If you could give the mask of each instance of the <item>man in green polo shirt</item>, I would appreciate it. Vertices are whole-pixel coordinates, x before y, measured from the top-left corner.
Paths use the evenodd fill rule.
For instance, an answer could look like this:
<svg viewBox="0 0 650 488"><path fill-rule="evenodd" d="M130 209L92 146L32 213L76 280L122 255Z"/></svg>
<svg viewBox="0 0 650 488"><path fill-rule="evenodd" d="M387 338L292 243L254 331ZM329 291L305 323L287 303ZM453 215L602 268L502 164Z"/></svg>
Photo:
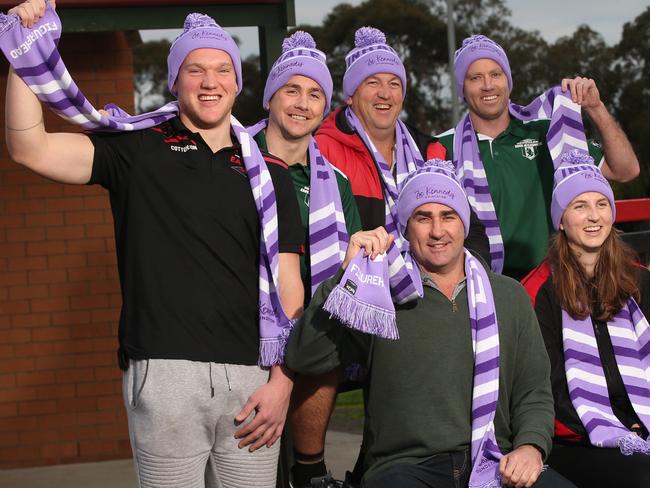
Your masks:
<svg viewBox="0 0 650 488"><path fill-rule="evenodd" d="M273 65L266 83L263 100L264 107L269 110L269 118L248 129L260 148L287 162L299 205L302 223L306 234L306 248L301 258L301 274L305 289L305 307L320 283L334 276L344 258L348 237L361 230L361 221L349 181L346 176L323 157L312 134L320 124L324 116L329 110L333 84L323 53L317 49L313 38L307 33L299 31L283 41L283 53ZM307 398L325 406L317 414L328 420L334 404L330 400L335 394L343 372L337 370L323 375L297 377L294 390L293 405L298 407L288 416L293 434L295 463L292 469L293 486L297 488L316 486L324 488L336 486L324 463L324 452L303 452L305 440L324 437L324 429L320 428L321 423L303 422L305 415L298 412ZM319 400L321 394L326 394L327 401Z"/></svg>
<svg viewBox="0 0 650 488"><path fill-rule="evenodd" d="M333 83L322 52L318 50L312 37L307 32L298 31L284 41L282 54L274 64L267 79L263 100L264 106L269 112L269 118L248 129L261 149L279 158L288 165L299 205L302 223L306 233L306 249L301 258L301 274L305 288L305 305L309 302L312 292L312 284L310 245L310 230L311 170L314 164L310 164L310 156L321 156L312 134L320 124L325 114L329 110ZM339 196L347 236L361 230L361 222L348 178L323 158L324 168L331 171L336 184L332 187L337 195L328 195L328 199ZM331 276L318 278L320 283ZM341 250L347 246L347 239ZM343 254L337 265L342 261Z"/></svg>
<svg viewBox="0 0 650 488"><path fill-rule="evenodd" d="M267 132L273 123L270 116L267 129L259 132L254 137L260 149L278 157L288 164L289 173L294 185L302 223L308 239L309 235L310 183L311 172L308 155L305 150L302 158L293 162L286 161L281 140L279 145L274 144L274 136L267 136ZM346 229L349 236L361 230L361 221L347 176L335 167L331 166L335 176L342 203ZM302 280L305 288L305 306L310 302L311 294L310 256L307 248L300 257L300 268ZM307 144L312 133L309 133L306 142ZM304 241L308 246L308 240Z"/></svg>
<svg viewBox="0 0 650 488"><path fill-rule="evenodd" d="M520 279L539 263L545 254L552 226L549 212L553 182L553 163L548 149L546 136L550 123L548 119L524 122L511 116L509 107L512 79L507 57L501 46L484 36L475 35L465 39L455 58L455 75L458 91L467 103L470 119L476 134L480 155L499 226L505 253L503 267L504 274ZM563 91L570 90L574 102L578 103L594 124L600 135L603 145L589 142L589 151L608 179L621 182L629 181L639 174L639 163L627 138L601 100L594 80L578 77L562 80ZM453 159L455 128L438 135L438 140L447 148L447 158Z"/></svg>

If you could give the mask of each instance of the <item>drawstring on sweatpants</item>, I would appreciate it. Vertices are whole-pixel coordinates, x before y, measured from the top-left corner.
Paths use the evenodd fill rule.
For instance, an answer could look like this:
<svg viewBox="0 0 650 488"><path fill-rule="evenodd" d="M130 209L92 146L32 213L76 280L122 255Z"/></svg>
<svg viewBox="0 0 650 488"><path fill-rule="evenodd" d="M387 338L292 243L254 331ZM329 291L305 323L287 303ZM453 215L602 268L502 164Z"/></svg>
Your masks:
<svg viewBox="0 0 650 488"><path fill-rule="evenodd" d="M225 363L223 364L226 378L228 385L229 392L230 391L232 391L231 383L230 380L227 368Z"/></svg>
<svg viewBox="0 0 650 488"><path fill-rule="evenodd" d="M210 382L211 398L214 398L214 389L213 384L212 373L211 362L209 362L209 370Z"/></svg>

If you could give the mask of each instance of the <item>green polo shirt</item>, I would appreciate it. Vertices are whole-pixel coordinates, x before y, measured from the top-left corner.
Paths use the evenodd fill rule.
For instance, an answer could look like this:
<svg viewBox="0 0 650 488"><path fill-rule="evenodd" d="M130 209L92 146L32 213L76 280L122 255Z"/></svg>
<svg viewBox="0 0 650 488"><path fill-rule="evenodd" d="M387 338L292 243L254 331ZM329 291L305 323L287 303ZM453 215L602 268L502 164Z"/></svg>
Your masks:
<svg viewBox="0 0 650 488"><path fill-rule="evenodd" d="M504 274L520 279L539 263L545 255L552 226L550 211L554 169L553 164L546 142L546 135L550 123L549 119L524 122L513 118L506 130L493 139L478 133L479 150L489 184L489 189L495 208L505 248ZM445 146L449 160L453 157L454 128L438 136L439 142ZM598 144L590 141L589 150L595 161L599 164L604 160L602 150Z"/></svg>
<svg viewBox="0 0 650 488"><path fill-rule="evenodd" d="M310 171L310 166L296 163L289 166L289 173L292 179L300 213L301 219L305 234L305 251L300 257L301 276L305 289L305 306L309 303L311 295L311 280L309 258L309 233L308 229L309 213ZM341 199L347 232L349 236L362 230L360 217L348 178L339 170L332 165L337 181L338 188ZM261 150L268 151L264 131L260 131L254 138Z"/></svg>

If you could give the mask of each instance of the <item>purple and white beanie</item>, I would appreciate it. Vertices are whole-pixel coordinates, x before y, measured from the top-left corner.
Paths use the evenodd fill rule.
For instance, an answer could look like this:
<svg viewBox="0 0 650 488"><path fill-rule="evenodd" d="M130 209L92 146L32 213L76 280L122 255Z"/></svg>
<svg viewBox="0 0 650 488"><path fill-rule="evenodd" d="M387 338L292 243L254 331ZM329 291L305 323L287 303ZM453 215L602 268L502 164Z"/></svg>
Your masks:
<svg viewBox="0 0 650 488"><path fill-rule="evenodd" d="M467 196L456 175L452 161L433 159L423 163L422 167L408 176L403 186L397 201L397 209L400 231L405 237L408 221L415 209L426 203L437 203L445 205L456 211L460 217L463 224L466 238L469 232L470 222L470 208Z"/></svg>
<svg viewBox="0 0 650 488"><path fill-rule="evenodd" d="M308 32L298 31L284 39L282 46L282 54L273 64L266 82L263 98L263 107L268 110L270 100L276 91L286 84L293 75L301 75L312 79L318 83L325 94L326 100L325 113L329 112L333 86L332 78L326 63L326 55L316 48L316 44L313 38Z"/></svg>
<svg viewBox="0 0 650 488"><path fill-rule="evenodd" d="M470 66L473 62L479 59L490 59L496 62L502 68L508 79L509 90L512 91L513 85L511 70L507 56L503 48L496 42L483 35L473 35L463 40L461 47L455 52L454 63L454 71L457 90L459 97L463 98L464 84L465 77Z"/></svg>
<svg viewBox="0 0 650 488"><path fill-rule="evenodd" d="M242 91L242 76L241 59L238 47L231 36L208 15L196 13L190 13L185 19L183 32L172 42L167 60L168 68L168 86L171 93L176 96L173 87L182 63L191 51L201 48L211 48L224 51L230 56L235 70L237 83L237 95Z"/></svg>
<svg viewBox="0 0 650 488"><path fill-rule="evenodd" d="M378 29L371 27L360 27L355 34L355 46L346 56L346 71L343 78L343 91L346 98L351 97L362 82L370 76L381 73L389 73L399 77L402 83L403 95L405 96L407 82L405 68L397 52L386 43L386 35Z"/></svg>
<svg viewBox="0 0 650 488"><path fill-rule="evenodd" d="M599 168L595 165L592 156L577 150L573 150L561 156L561 162L554 175L554 186L551 204L551 217L554 228L558 231L563 214L566 209L575 198L585 192L598 192L605 196L609 201L612 211L613 220L616 216L615 198L611 187Z"/></svg>

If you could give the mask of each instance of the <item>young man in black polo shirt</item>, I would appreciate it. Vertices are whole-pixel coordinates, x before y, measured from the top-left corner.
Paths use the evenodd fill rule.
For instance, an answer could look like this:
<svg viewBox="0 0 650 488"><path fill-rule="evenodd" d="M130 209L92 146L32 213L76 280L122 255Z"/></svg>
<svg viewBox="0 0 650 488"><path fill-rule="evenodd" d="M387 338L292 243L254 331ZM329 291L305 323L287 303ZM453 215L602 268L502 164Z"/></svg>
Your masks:
<svg viewBox="0 0 650 488"><path fill-rule="evenodd" d="M7 81L6 140L13 159L45 177L65 183L100 184L110 191L123 302L119 332L119 361L124 370L124 394L136 470L141 487L183 486L274 487L278 448L293 382L278 363L267 371L257 366L260 347L259 304L260 220L243 160L251 155L247 139L241 135L241 146L232 139L231 107L241 88L241 66L238 50L231 37L207 16L189 14L184 31L175 41L168 57L170 90L178 97L179 116L148 130L111 134L45 133L41 103L12 69ZM290 177L284 164L269 159L268 169L275 189L279 243L279 297L289 318L303 307L303 290L299 274L299 258L303 233ZM30 0L14 10L28 26L43 13L44 0Z"/></svg>

